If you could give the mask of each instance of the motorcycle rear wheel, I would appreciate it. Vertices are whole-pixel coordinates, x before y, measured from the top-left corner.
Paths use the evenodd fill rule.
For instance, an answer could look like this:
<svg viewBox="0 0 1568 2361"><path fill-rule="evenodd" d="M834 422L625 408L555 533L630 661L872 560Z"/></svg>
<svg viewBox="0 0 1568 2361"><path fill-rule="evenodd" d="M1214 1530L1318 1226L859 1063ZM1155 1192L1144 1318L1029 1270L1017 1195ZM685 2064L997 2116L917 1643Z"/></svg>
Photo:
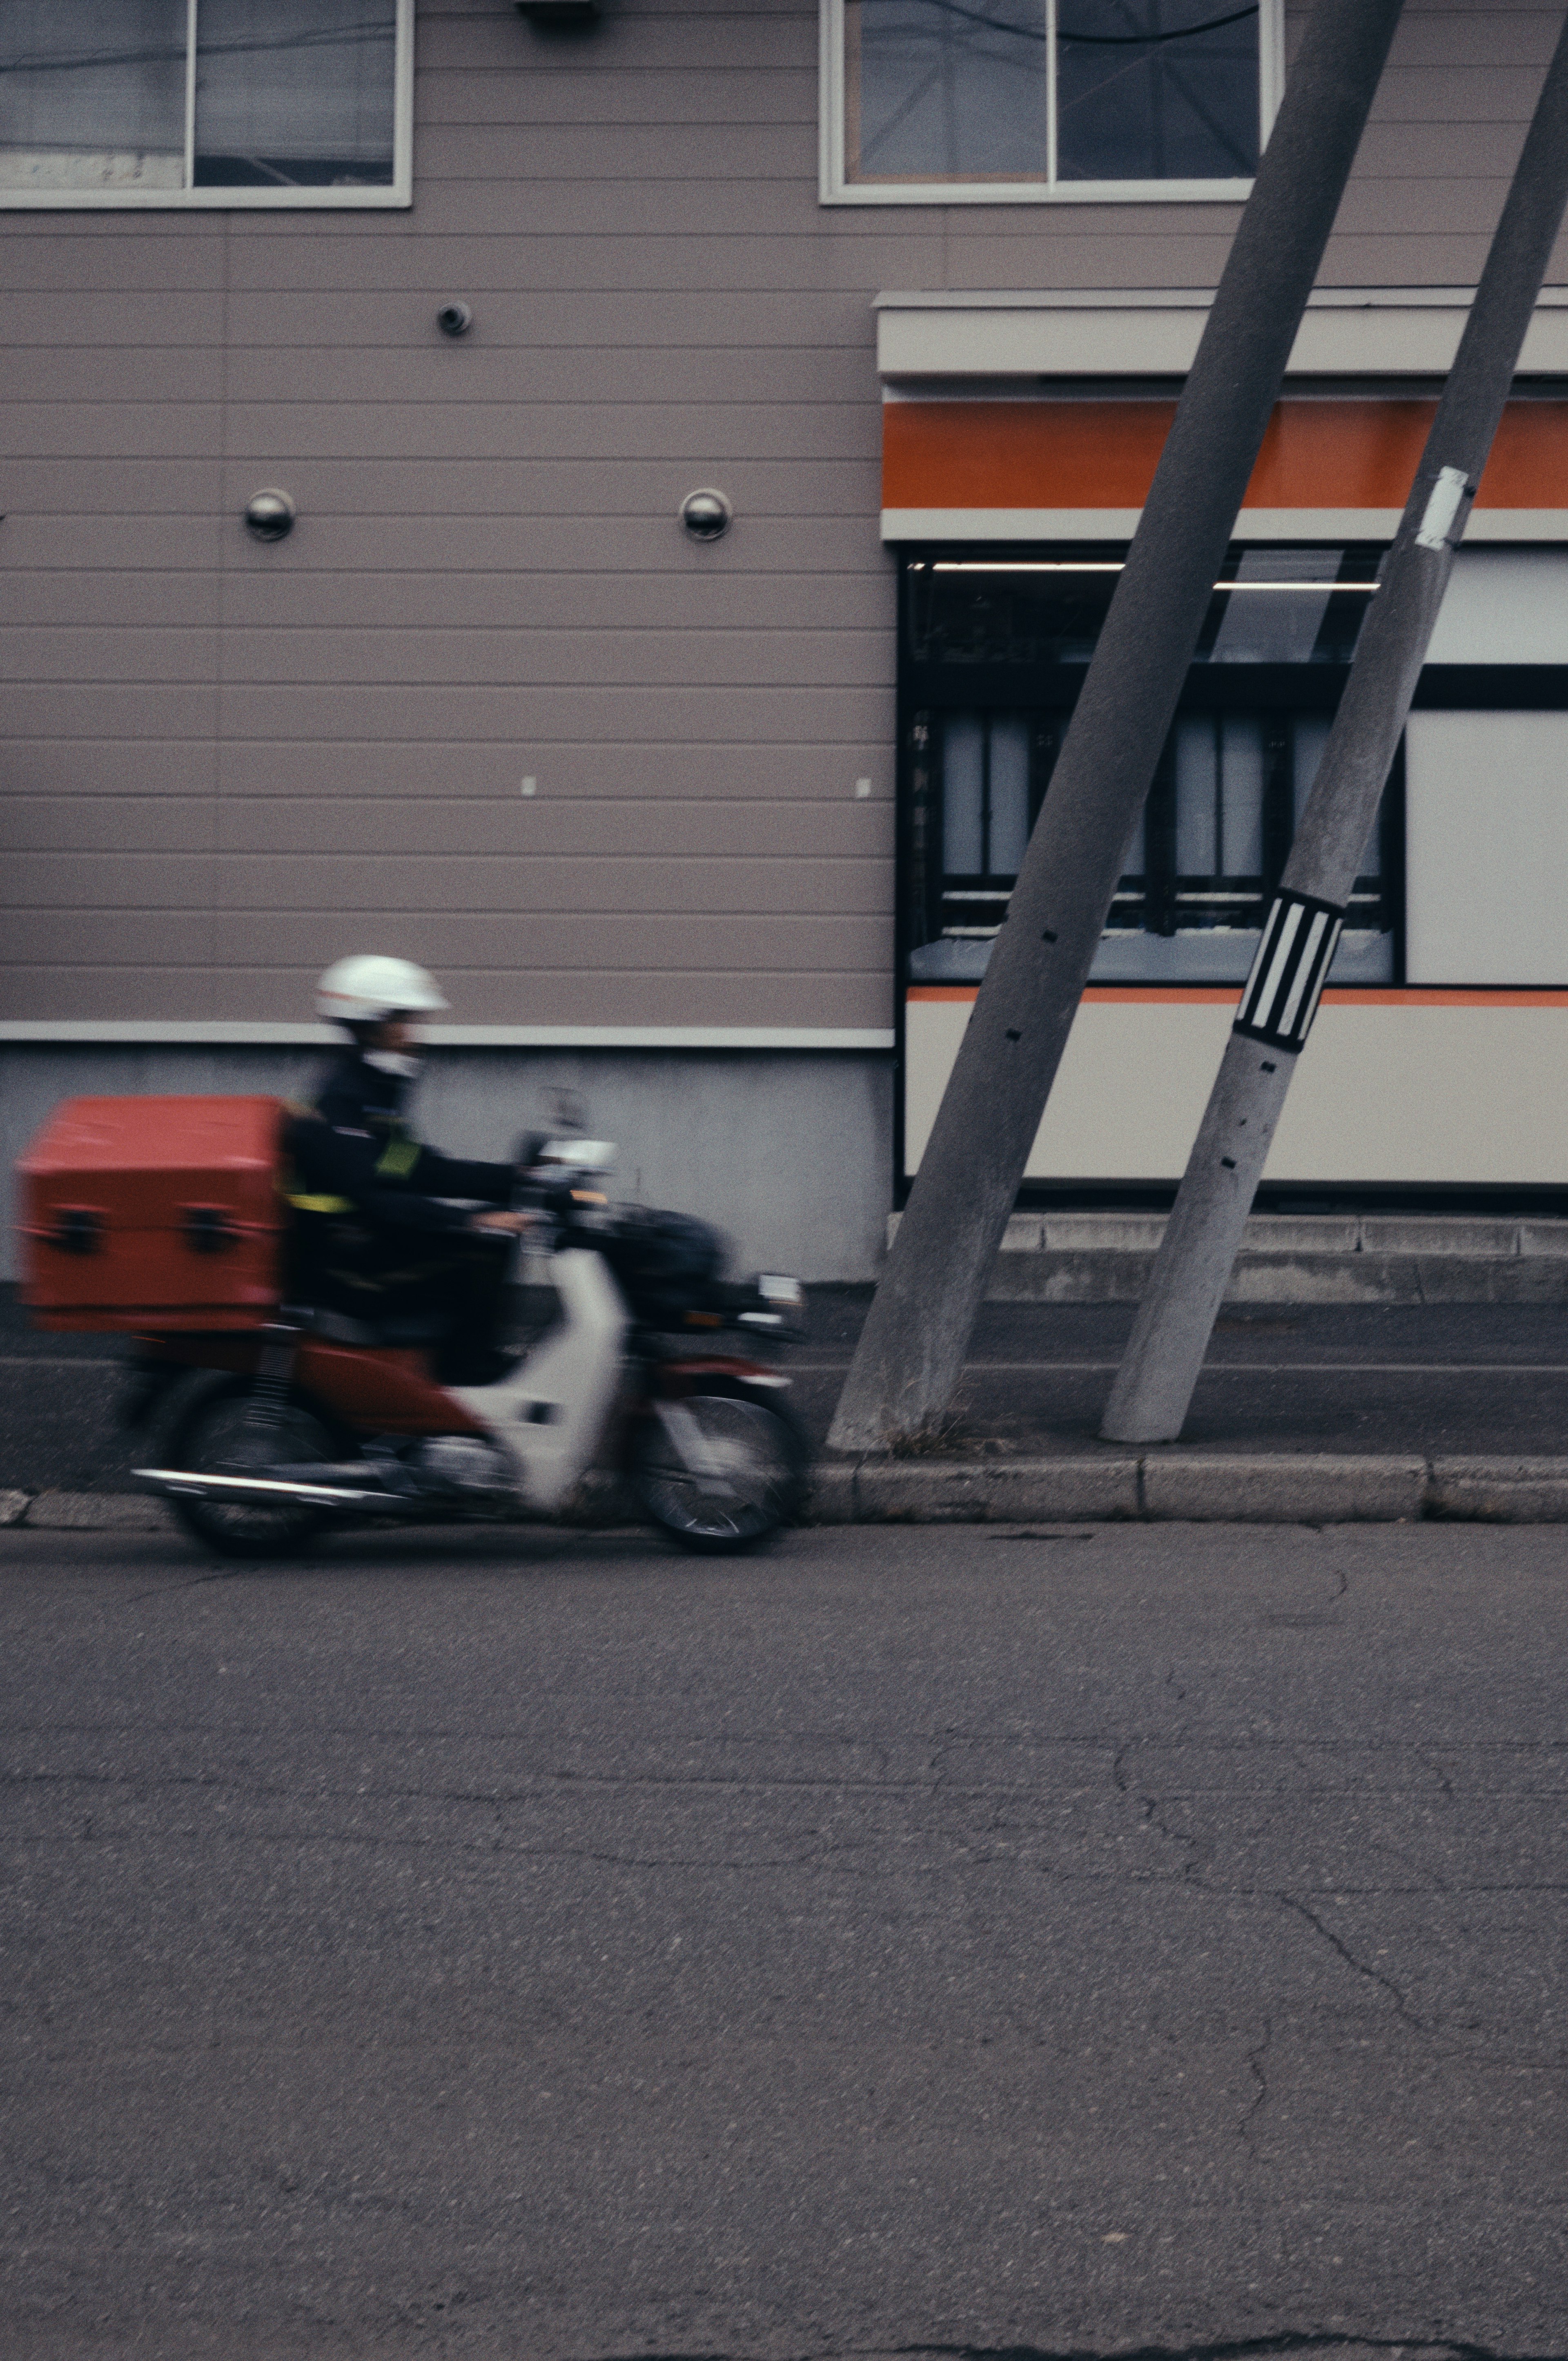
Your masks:
<svg viewBox="0 0 1568 2361"><path fill-rule="evenodd" d="M269 1466L332 1461L337 1455L329 1431L304 1403L291 1398L262 1425L253 1416L250 1381L241 1380L203 1396L190 1410L169 1438L169 1464L198 1473L254 1474ZM261 1505L172 1496L168 1502L179 1522L198 1541L225 1556L255 1561L295 1556L306 1548L326 1521L323 1510L302 1504Z"/></svg>
<svg viewBox="0 0 1568 2361"><path fill-rule="evenodd" d="M679 1462L660 1422L650 1417L636 1438L630 1472L630 1487L648 1520L682 1547L697 1554L732 1554L759 1546L799 1513L810 1454L806 1438L791 1412L736 1388L685 1397L681 1405L698 1422L706 1446L722 1464L726 1492L703 1488L702 1480Z"/></svg>

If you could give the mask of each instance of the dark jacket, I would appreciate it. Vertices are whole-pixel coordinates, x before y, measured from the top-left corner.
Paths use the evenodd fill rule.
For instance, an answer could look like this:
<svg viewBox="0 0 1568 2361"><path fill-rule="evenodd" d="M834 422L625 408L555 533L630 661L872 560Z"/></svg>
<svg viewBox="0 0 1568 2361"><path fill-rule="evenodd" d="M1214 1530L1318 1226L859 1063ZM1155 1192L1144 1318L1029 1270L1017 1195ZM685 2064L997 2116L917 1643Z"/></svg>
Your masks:
<svg viewBox="0 0 1568 2361"><path fill-rule="evenodd" d="M301 1213L356 1213L372 1228L436 1233L466 1229L469 1213L442 1200L459 1199L502 1206L510 1202L515 1176L511 1165L446 1159L414 1137L401 1113L409 1082L373 1065L356 1049L346 1052L329 1075L311 1115L295 1118L287 1141L293 1167L290 1200Z"/></svg>

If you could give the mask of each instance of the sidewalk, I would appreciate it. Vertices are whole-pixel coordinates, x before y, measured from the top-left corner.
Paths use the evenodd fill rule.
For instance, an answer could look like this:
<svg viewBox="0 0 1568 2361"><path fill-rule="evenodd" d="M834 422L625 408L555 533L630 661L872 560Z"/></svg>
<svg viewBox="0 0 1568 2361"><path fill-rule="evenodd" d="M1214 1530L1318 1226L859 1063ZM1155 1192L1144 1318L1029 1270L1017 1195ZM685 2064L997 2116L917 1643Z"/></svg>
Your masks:
<svg viewBox="0 0 1568 2361"><path fill-rule="evenodd" d="M959 1404L933 1450L894 1458L818 1460L810 1514L817 1521L1155 1519L1326 1521L1441 1516L1568 1522L1568 1307L1552 1302L1238 1306L1222 1314L1182 1444L1136 1451L1098 1441L1098 1422L1133 1315L1131 1304L1009 1301L983 1307ZM113 1424L119 1356L113 1338L35 1335L11 1303L0 1310L0 1522L162 1532L161 1508L132 1493L129 1471L147 1446ZM781 1359L819 1452L872 1291L867 1287L813 1290L808 1340ZM606 1484L588 1513L600 1519L624 1514Z"/></svg>

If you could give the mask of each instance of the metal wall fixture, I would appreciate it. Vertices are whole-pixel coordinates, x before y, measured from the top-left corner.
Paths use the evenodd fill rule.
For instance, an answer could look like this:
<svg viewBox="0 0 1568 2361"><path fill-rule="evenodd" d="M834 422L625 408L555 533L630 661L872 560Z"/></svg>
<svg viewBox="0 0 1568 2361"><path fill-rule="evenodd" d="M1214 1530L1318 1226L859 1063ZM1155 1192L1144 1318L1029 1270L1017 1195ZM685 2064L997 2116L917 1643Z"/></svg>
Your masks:
<svg viewBox="0 0 1568 2361"><path fill-rule="evenodd" d="M252 495L244 512L246 525L254 538L266 543L275 543L286 538L293 529L297 514L296 503L288 492L269 487Z"/></svg>
<svg viewBox="0 0 1568 2361"><path fill-rule="evenodd" d="M436 324L444 336L455 339L466 335L473 324L473 312L466 302L455 301L442 306L436 315Z"/></svg>
<svg viewBox="0 0 1568 2361"><path fill-rule="evenodd" d="M689 493L681 503L679 517L685 531L693 539L706 543L715 542L728 533L733 519L733 506L727 495L713 488L700 488Z"/></svg>

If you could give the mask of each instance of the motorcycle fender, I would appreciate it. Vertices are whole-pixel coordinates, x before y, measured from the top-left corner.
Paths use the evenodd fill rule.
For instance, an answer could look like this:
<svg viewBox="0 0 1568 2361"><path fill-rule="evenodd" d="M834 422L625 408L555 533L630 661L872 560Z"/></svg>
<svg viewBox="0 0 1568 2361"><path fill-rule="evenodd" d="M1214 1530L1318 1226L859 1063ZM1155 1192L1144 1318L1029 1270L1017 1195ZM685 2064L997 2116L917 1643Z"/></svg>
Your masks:
<svg viewBox="0 0 1568 2361"><path fill-rule="evenodd" d="M764 1365L738 1356L706 1356L699 1359L684 1359L661 1364L655 1374L655 1390L663 1399L677 1400L704 1390L706 1382L718 1377L743 1386L752 1386L768 1391L788 1389L792 1380Z"/></svg>
<svg viewBox="0 0 1568 2361"><path fill-rule="evenodd" d="M293 1365L292 1383L313 1397L345 1429L366 1434L485 1433L484 1423L432 1378L426 1356L416 1348L345 1345L307 1335L301 1340ZM138 1338L140 1362L249 1374L257 1369L263 1341L254 1333Z"/></svg>

